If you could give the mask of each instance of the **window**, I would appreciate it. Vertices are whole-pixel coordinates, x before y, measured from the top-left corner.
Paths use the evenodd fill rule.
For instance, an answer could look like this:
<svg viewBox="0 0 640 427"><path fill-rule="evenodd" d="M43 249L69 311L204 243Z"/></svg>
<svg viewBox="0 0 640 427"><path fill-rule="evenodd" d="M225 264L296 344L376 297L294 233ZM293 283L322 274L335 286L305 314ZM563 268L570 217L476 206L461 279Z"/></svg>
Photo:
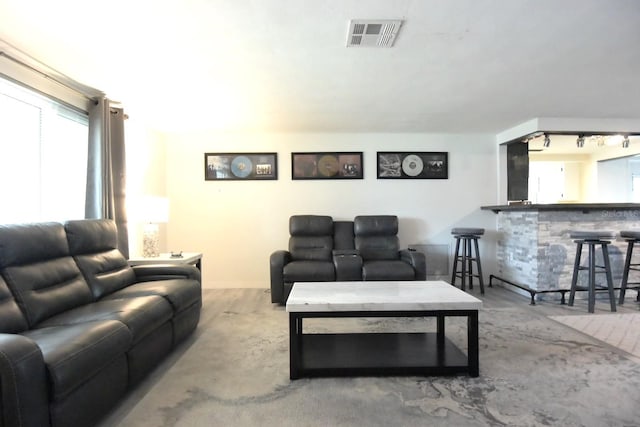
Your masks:
<svg viewBox="0 0 640 427"><path fill-rule="evenodd" d="M14 223L44 221L58 221L84 218L88 143L88 114L0 77L0 198L2 202L0 209L0 223Z"/></svg>

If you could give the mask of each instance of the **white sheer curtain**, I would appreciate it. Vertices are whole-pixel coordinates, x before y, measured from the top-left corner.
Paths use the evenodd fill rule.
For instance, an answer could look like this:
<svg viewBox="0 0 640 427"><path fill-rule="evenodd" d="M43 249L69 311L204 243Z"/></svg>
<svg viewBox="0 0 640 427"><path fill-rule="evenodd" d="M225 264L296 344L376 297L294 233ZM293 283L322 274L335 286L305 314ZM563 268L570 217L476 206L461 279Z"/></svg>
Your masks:
<svg viewBox="0 0 640 427"><path fill-rule="evenodd" d="M116 223L118 231L118 247L125 257L129 257L127 220L125 200L126 176L126 168L124 126L125 119L123 109L115 106L106 98L101 97L89 108L89 148L87 174L87 184L85 218L106 218L113 219Z"/></svg>

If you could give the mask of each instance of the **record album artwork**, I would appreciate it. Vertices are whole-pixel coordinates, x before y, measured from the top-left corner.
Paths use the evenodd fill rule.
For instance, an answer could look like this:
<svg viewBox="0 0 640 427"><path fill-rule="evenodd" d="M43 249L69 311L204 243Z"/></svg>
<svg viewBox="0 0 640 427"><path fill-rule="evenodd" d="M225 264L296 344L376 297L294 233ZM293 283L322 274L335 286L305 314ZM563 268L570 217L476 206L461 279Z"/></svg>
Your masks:
<svg viewBox="0 0 640 427"><path fill-rule="evenodd" d="M252 173L253 165L250 159L246 156L236 156L232 161L231 166L231 170L234 175L239 178L245 178Z"/></svg>
<svg viewBox="0 0 640 427"><path fill-rule="evenodd" d="M413 177L420 175L422 173L424 166L422 159L418 155L412 154L405 157L402 162L402 171L407 175Z"/></svg>
<svg viewBox="0 0 640 427"><path fill-rule="evenodd" d="M277 153L205 153L205 180L273 180L277 179Z"/></svg>
<svg viewBox="0 0 640 427"><path fill-rule="evenodd" d="M377 179L448 179L448 152L377 152Z"/></svg>
<svg viewBox="0 0 640 427"><path fill-rule="evenodd" d="M322 152L318 153L292 153L292 180L307 179L363 179L363 165L361 152Z"/></svg>

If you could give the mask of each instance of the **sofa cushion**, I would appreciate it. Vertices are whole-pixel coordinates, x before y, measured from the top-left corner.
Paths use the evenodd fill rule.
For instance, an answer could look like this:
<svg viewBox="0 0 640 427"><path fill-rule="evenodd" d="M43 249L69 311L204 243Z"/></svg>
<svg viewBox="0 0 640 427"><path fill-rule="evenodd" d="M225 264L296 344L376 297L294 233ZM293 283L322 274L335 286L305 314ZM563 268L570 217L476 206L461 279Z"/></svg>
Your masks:
<svg viewBox="0 0 640 427"><path fill-rule="evenodd" d="M335 270L333 262L315 261L294 261L285 265L283 271L283 277L285 282L292 283L298 281L331 281L335 280Z"/></svg>
<svg viewBox="0 0 640 427"><path fill-rule="evenodd" d="M20 334L33 340L41 350L50 380L51 390L54 400L60 400L80 385L88 380L116 358L125 354L131 344L132 336L127 327L122 322L111 320L96 321L65 326L57 326L34 329Z"/></svg>
<svg viewBox="0 0 640 427"><path fill-rule="evenodd" d="M394 260L399 259L399 241L397 237L398 227L398 220L396 216L386 215L381 215L377 216L357 216L354 220L355 247L365 261L370 260Z"/></svg>
<svg viewBox="0 0 640 427"><path fill-rule="evenodd" d="M31 327L54 315L93 301L91 292L77 266L71 257L65 257L32 264L5 268L1 273L15 296L16 300L24 313Z"/></svg>
<svg viewBox="0 0 640 427"><path fill-rule="evenodd" d="M28 326L26 319L23 315L14 299L12 294L2 277L0 275L0 333L16 333L26 330Z"/></svg>
<svg viewBox="0 0 640 427"><path fill-rule="evenodd" d="M106 219L96 219L94 220L77 220L65 222L65 227L70 253L76 261L80 270L83 274L95 298L97 299L123 288L135 282L135 273L117 247L117 229L114 221Z"/></svg>
<svg viewBox="0 0 640 427"><path fill-rule="evenodd" d="M333 247L333 222L332 218L328 216L306 215L296 215L290 217L289 224L290 237L289 242L289 251L293 260L316 261L330 261Z"/></svg>
<svg viewBox="0 0 640 427"><path fill-rule="evenodd" d="M118 320L126 325L131 332L134 344L166 322L170 320L173 315L173 311L170 304L163 297L151 295L125 299L102 300L69 310L56 316L50 318L38 325L40 327L60 326L71 325L98 320Z"/></svg>
<svg viewBox="0 0 640 427"><path fill-rule="evenodd" d="M384 280L414 280L415 276L414 269L408 264L400 260L377 260L364 263L362 271L363 280L367 281Z"/></svg>
<svg viewBox="0 0 640 427"><path fill-rule="evenodd" d="M79 255L73 256L80 270L88 283L94 298L99 299L116 291L122 289L135 282L135 274L132 268L128 265L127 261L117 249L113 249L108 251L93 254Z"/></svg>
<svg viewBox="0 0 640 427"><path fill-rule="evenodd" d="M75 262L69 254L67 242L63 226L58 223L33 224L0 226L0 272L31 327L49 317L78 306L91 302L93 298L90 290Z"/></svg>
<svg viewBox="0 0 640 427"><path fill-rule="evenodd" d="M330 261L332 256L333 240L331 236L304 236L294 237L296 236L290 238L289 243L289 251L293 260L316 261Z"/></svg>
<svg viewBox="0 0 640 427"><path fill-rule="evenodd" d="M396 260L400 258L399 249L399 242L397 236L380 236L358 237L355 238L355 245L364 261L371 260Z"/></svg>
<svg viewBox="0 0 640 427"><path fill-rule="evenodd" d="M113 293L104 298L103 301L114 299L132 298L141 296L156 295L164 297L172 306L174 313L180 312L190 307L201 300L201 285L197 280L189 279L172 279L166 280L144 282L135 284Z"/></svg>

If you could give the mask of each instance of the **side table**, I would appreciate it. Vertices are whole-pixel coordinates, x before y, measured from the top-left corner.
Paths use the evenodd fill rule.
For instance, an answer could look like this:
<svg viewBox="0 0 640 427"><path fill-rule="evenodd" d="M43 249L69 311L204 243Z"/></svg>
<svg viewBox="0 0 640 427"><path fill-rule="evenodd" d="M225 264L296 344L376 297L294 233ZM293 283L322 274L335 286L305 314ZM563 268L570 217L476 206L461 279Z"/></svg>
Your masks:
<svg viewBox="0 0 640 427"><path fill-rule="evenodd" d="M128 260L129 266L157 264L169 264L180 265L189 264L193 265L201 271L202 271L201 262L203 254L194 252L184 252L181 257L172 257L170 253L162 253L157 257L132 257Z"/></svg>

